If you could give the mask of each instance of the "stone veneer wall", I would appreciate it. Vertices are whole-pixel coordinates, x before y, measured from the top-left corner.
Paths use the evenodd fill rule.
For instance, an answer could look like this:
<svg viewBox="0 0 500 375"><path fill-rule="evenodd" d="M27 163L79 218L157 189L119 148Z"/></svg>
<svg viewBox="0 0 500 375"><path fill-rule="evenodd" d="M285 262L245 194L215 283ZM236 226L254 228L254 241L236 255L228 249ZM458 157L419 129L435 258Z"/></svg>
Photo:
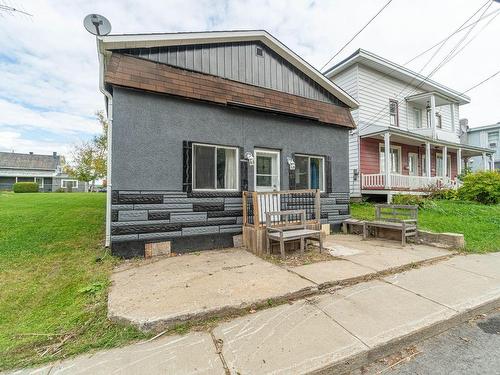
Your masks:
<svg viewBox="0 0 500 375"><path fill-rule="evenodd" d="M139 256L144 255L144 246L145 242L172 241L172 251L179 252L194 250L201 250L212 247L231 246L231 240L233 235L241 233L243 220L241 192L193 192L171 191L112 191L112 215L111 232L112 250L113 254L126 257ZM321 198L321 224L331 224L335 227L339 226L342 220L349 217L349 193L322 193Z"/></svg>

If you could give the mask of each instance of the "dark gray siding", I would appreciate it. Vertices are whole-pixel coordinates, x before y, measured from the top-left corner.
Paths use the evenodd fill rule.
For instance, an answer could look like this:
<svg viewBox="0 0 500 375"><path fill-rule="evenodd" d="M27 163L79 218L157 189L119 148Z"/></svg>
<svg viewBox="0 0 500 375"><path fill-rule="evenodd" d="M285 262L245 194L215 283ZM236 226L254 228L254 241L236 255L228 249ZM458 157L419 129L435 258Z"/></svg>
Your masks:
<svg viewBox="0 0 500 375"><path fill-rule="evenodd" d="M332 158L333 172L332 170L333 192L348 192L348 129L330 125L323 125L316 122L242 109L232 108L128 90L119 88L114 88L114 108L112 180L114 190L182 190L182 163L183 141L200 142L243 147L245 151L253 152L254 148L268 148L281 150L281 189L288 189L288 176L286 158L296 153L328 155ZM249 185L251 191L254 184L253 167L249 167Z"/></svg>
<svg viewBox="0 0 500 375"><path fill-rule="evenodd" d="M112 154L112 188L113 192L112 241L116 244L114 253L125 255L132 249L140 249L143 242L167 239L173 242L173 250L177 252L176 243L200 249L199 241L190 242L185 239L195 236L212 241L217 238L223 238L226 244L230 242L231 235L241 232L242 215L241 192L223 193L183 192L183 141L199 142L241 147L243 152L253 152L256 147L281 150L281 190L288 190L288 165L285 159L296 153L321 155L331 157L332 192L322 195L322 222L336 224L348 216L348 128L320 124L316 122L244 109L233 108L175 98L119 88L114 88L114 112ZM248 190L254 190L254 167L248 166ZM213 246L221 243L208 242Z"/></svg>
<svg viewBox="0 0 500 375"><path fill-rule="evenodd" d="M338 100L323 88L307 76L262 43L254 42L241 43L213 44L189 46L179 46L120 50L120 52L190 70L214 75L257 86L273 89L316 100L340 104ZM257 46L263 50L263 56L257 56Z"/></svg>

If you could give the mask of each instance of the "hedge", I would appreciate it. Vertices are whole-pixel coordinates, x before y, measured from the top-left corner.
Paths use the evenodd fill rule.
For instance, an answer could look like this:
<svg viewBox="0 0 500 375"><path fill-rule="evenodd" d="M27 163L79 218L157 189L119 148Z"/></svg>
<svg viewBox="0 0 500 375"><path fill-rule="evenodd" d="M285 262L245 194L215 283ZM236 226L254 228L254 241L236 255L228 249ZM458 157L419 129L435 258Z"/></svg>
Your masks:
<svg viewBox="0 0 500 375"><path fill-rule="evenodd" d="M39 188L38 183L32 182L18 182L13 185L13 191L16 193L31 193L38 192Z"/></svg>

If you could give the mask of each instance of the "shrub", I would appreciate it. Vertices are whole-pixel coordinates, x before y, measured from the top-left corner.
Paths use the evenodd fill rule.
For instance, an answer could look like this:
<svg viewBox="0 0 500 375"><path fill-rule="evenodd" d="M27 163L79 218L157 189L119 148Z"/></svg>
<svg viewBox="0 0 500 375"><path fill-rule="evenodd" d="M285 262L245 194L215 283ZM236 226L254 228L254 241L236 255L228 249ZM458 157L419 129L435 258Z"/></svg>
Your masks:
<svg viewBox="0 0 500 375"><path fill-rule="evenodd" d="M467 174L463 179L463 185L458 191L458 197L464 200L475 201L484 204L500 204L500 173L495 171L484 171L480 172Z"/></svg>
<svg viewBox="0 0 500 375"><path fill-rule="evenodd" d="M458 193L456 189L435 189L430 191L429 198L433 199L448 200L456 200L458 196Z"/></svg>
<svg viewBox="0 0 500 375"><path fill-rule="evenodd" d="M65 193L66 191L66 190L62 188L58 188L55 192L60 193Z"/></svg>
<svg viewBox="0 0 500 375"><path fill-rule="evenodd" d="M37 192L39 191L39 187L37 183L33 182L18 182L13 185L13 191L16 193L32 193Z"/></svg>
<svg viewBox="0 0 500 375"><path fill-rule="evenodd" d="M428 200L424 197L419 195L405 194L398 194L393 196L392 202L393 204L404 205L415 205L419 207L419 208L423 208L428 204Z"/></svg>

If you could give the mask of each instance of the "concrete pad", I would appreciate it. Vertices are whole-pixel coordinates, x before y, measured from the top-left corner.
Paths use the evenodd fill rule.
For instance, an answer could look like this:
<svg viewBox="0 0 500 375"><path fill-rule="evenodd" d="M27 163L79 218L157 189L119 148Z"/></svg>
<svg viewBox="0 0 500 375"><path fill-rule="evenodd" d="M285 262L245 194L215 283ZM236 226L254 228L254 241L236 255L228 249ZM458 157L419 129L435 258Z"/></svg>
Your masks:
<svg viewBox="0 0 500 375"><path fill-rule="evenodd" d="M339 290L335 295L328 295L321 297L316 305L340 324L370 347L376 346L406 335L452 316L456 313L452 310L394 286L380 281L372 281Z"/></svg>
<svg viewBox="0 0 500 375"><path fill-rule="evenodd" d="M98 375L119 374L148 374L152 375L169 374L225 374L221 359L217 353L211 336L207 333L193 333L183 336L175 336L158 339L151 342L134 344L126 347L99 352L93 355L83 356L55 363L36 370L27 369L15 372L13 374L33 375L52 374L62 375L69 374L73 375L86 374Z"/></svg>
<svg viewBox="0 0 500 375"><path fill-rule="evenodd" d="M463 256L458 256L444 262L442 264L475 273L479 275L485 276L493 278L500 279L500 253L490 253L486 254L479 254Z"/></svg>
<svg viewBox="0 0 500 375"><path fill-rule="evenodd" d="M127 269L120 269L113 273L111 286L108 299L108 315L111 319L130 322L143 329L159 329L164 325L243 308L256 303L264 303L269 299L293 297L311 293L317 288L314 284L275 265L265 261L244 250L238 249L211 251L163 259Z"/></svg>
<svg viewBox="0 0 500 375"><path fill-rule="evenodd" d="M215 338L224 340L222 352L231 373L238 374L298 374L307 373L324 367L346 357L360 353L366 349L364 345L322 312L313 306L305 302L297 302L292 305L284 305L274 308L260 311L252 315L240 318L217 327L214 331Z"/></svg>
<svg viewBox="0 0 500 375"><path fill-rule="evenodd" d="M328 241L335 246L342 247L342 253L345 255L337 255L341 258L378 271L383 271L429 260L436 259L454 254L447 250L424 245L409 244L403 248L398 241L374 239L363 241L360 236L352 235L336 235L328 237Z"/></svg>
<svg viewBox="0 0 500 375"><path fill-rule="evenodd" d="M391 276L384 279L388 282L418 294L460 312L482 305L500 298L500 280L478 275L474 273L441 264L434 264L434 265Z"/></svg>
<svg viewBox="0 0 500 375"><path fill-rule="evenodd" d="M314 282L320 286L329 285L356 279L368 275L377 273L372 269L344 260L334 260L332 261L319 262L307 265L295 267L291 268L291 271Z"/></svg>

